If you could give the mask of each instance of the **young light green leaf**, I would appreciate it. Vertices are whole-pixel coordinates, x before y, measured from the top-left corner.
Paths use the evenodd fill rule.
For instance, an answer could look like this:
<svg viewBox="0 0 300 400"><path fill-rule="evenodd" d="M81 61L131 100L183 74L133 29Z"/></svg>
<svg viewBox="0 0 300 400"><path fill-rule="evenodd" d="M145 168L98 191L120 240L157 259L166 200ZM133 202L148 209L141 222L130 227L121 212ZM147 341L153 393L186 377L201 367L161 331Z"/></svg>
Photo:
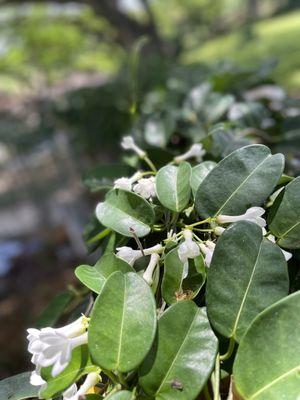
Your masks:
<svg viewBox="0 0 300 400"><path fill-rule="evenodd" d="M191 176L190 183L194 197L196 195L199 185L201 184L204 179L209 173L217 164L215 162L211 161L205 161L200 164L192 168L192 172Z"/></svg>
<svg viewBox="0 0 300 400"><path fill-rule="evenodd" d="M37 397L38 395L39 387L33 386L30 383L30 378L31 372L26 372L20 374L9 377L0 381L0 396L1 400L20 400L27 399L33 397Z"/></svg>
<svg viewBox="0 0 300 400"><path fill-rule="evenodd" d="M104 284L111 274L117 271L124 273L130 272L134 272L134 270L128 263L121 259L117 257L112 253L106 254L100 258L100 260L96 263L94 267L87 265L81 265L76 268L75 273L76 277L86 286L90 289L99 294L102 289Z"/></svg>
<svg viewBox="0 0 300 400"><path fill-rule="evenodd" d="M52 367L43 368L41 372L43 379L47 381L47 386L41 394L43 399L50 399L54 397L63 391L77 381L84 375L97 370L99 368L92 364L87 345L83 345L74 349L72 353L72 357L70 362L66 368L58 375L56 377L52 377L51 373Z"/></svg>
<svg viewBox="0 0 300 400"><path fill-rule="evenodd" d="M218 214L236 215L244 213L246 209L252 206L258 206L262 204L275 187L282 173L284 165L284 158L282 154L271 155L270 151L266 146L260 145L249 145L235 151L223 159L209 174L200 185L197 192L195 202L196 208L199 214L204 218L217 216Z"/></svg>
<svg viewBox="0 0 300 400"><path fill-rule="evenodd" d="M109 191L107 194L104 202L98 204L96 211L96 216L103 225L125 236L133 236L132 229L138 237L142 237L148 234L154 221L154 212L152 206L147 201L137 194L118 189Z"/></svg>
<svg viewBox="0 0 300 400"><path fill-rule="evenodd" d="M207 309L209 318L216 330L226 337L231 337L239 342L254 318L264 309L288 294L289 282L286 262L281 250L278 246L267 239L263 239L261 227L251 222L241 221L230 226L219 239L215 248L210 268L208 272L206 293L207 297Z"/></svg>
<svg viewBox="0 0 300 400"><path fill-rule="evenodd" d="M300 319L300 291L293 294L279 301L261 313L253 322L240 343L233 369L235 387L245 400L299 399L300 390L300 337L299 333Z"/></svg>
<svg viewBox="0 0 300 400"><path fill-rule="evenodd" d="M156 190L158 198L162 205L173 211L178 212L182 211L187 205L189 201L191 192L190 184L191 168L190 164L186 162L182 162L179 166L167 165L159 170L156 177Z"/></svg>
<svg viewBox="0 0 300 400"><path fill-rule="evenodd" d="M300 248L300 177L298 177L289 183L276 199L270 211L270 217L271 215L269 226L271 233L277 237L279 245L285 248L293 249Z"/></svg>
<svg viewBox="0 0 300 400"><path fill-rule="evenodd" d="M205 271L203 258L200 254L195 260L189 260L188 275L184 277L185 271L184 263L179 259L178 252L178 246L167 254L165 258L164 269L164 273L162 283L162 295L167 304L172 304L177 302L182 297L192 299L198 294L205 281ZM201 264L203 268L201 269Z"/></svg>
<svg viewBox="0 0 300 400"><path fill-rule="evenodd" d="M125 372L131 371L139 365L142 361L151 347L156 331L156 314L155 301L150 288L143 279L135 273L129 273L125 275L120 272L115 272L107 281L96 301L91 316L89 331L89 348L94 362L104 369Z"/></svg>
<svg viewBox="0 0 300 400"><path fill-rule="evenodd" d="M212 371L217 351L217 340L208 322L205 310L197 307L192 301L183 301L173 305L163 314L158 323L158 333L156 342L141 367L139 383L147 394L158 400L191 400L195 399L209 377Z"/></svg>

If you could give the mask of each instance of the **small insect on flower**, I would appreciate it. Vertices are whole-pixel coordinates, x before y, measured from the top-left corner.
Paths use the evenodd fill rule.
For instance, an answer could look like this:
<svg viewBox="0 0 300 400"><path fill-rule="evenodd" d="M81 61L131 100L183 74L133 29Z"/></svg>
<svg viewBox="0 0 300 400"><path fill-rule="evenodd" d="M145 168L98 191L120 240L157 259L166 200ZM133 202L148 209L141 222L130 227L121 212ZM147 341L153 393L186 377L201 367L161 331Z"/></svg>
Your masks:
<svg viewBox="0 0 300 400"><path fill-rule="evenodd" d="M261 217L265 212L265 210L261 207L250 207L244 214L240 215L233 216L227 215L220 215L216 218L217 222L221 224L225 224L244 220L252 222L257 224L262 227L266 227L266 221L262 218Z"/></svg>

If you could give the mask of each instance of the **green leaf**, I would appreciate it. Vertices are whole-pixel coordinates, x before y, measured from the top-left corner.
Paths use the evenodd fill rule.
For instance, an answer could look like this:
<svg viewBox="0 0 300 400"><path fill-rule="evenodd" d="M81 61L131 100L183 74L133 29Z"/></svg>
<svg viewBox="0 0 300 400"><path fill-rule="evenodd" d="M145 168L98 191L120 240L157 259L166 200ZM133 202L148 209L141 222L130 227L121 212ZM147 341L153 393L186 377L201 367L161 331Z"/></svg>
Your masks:
<svg viewBox="0 0 300 400"><path fill-rule="evenodd" d="M134 270L129 264L112 253L106 254L100 258L100 260L96 263L94 267L87 265L82 265L77 267L75 271L76 276L83 284L96 293L100 293L106 280L110 277L113 272L119 271L123 273L134 272Z"/></svg>
<svg viewBox="0 0 300 400"><path fill-rule="evenodd" d="M253 322L243 338L239 347L233 369L235 385L238 391L245 400L265 400L286 399L295 400L299 398L300 378L300 337L299 333L300 319L300 292L296 292L273 305L260 314Z"/></svg>
<svg viewBox="0 0 300 400"><path fill-rule="evenodd" d="M126 390L122 390L107 397L107 400L131 400L135 398L135 397L132 392Z"/></svg>
<svg viewBox="0 0 300 400"><path fill-rule="evenodd" d="M182 162L179 166L167 165L159 170L156 177L156 189L158 198L161 204L173 211L178 212L182 211L187 205L189 201L191 192L190 184L191 168L190 164L186 162Z"/></svg>
<svg viewBox="0 0 300 400"><path fill-rule="evenodd" d="M66 308L74 297L74 293L70 291L66 291L60 293L53 298L45 309L39 317L35 325L39 329L43 327L51 327L55 325L55 324L63 313Z"/></svg>
<svg viewBox="0 0 300 400"><path fill-rule="evenodd" d="M104 202L98 204L96 211L96 215L99 220L104 226L108 227L125 236L133 236L131 230L132 228L138 237L142 237L148 234L154 221L154 212L152 206L147 201L137 194L118 189L109 191L107 194Z"/></svg>
<svg viewBox="0 0 300 400"><path fill-rule="evenodd" d="M192 172L190 182L190 183L194 197L195 196L198 188L204 179L209 173L217 164L215 162L211 161L205 161L200 164L192 168Z"/></svg>
<svg viewBox="0 0 300 400"><path fill-rule="evenodd" d="M196 208L199 214L204 218L216 216L220 214L238 215L245 212L248 207L261 205L272 191L276 185L282 173L284 165L284 158L282 154L271 155L270 151L266 146L260 145L251 145L238 149L223 159L209 174L200 185L197 192L195 202Z"/></svg>
<svg viewBox="0 0 300 400"><path fill-rule="evenodd" d="M281 250L278 246L262 236L262 230L258 225L247 221L240 221L232 225L222 234L217 243L208 273L206 295L208 316L216 330L226 337L231 337L239 342L252 321L261 311L288 294L289 284L287 265Z"/></svg>
<svg viewBox="0 0 300 400"><path fill-rule="evenodd" d="M183 301L173 305L163 314L158 323L158 333L156 342L141 367L139 383L147 394L152 396L159 400L192 400L196 398L209 377L212 371L217 351L217 340L208 322L205 310L197 307L192 301Z"/></svg>
<svg viewBox="0 0 300 400"><path fill-rule="evenodd" d="M104 164L90 170L83 179L83 183L93 192L105 189L109 189L113 187L114 181L121 176L127 176L133 174L134 172L133 168L129 167L128 165L122 164Z"/></svg>
<svg viewBox="0 0 300 400"><path fill-rule="evenodd" d="M181 296L186 296L190 299L194 298L199 292L205 281L205 271L203 258L201 255L193 260L189 260L189 264L188 275L184 278L185 269L184 264L179 258L178 253L178 246L167 254L165 258L164 269L164 273L162 283L162 295L167 304L171 304L176 303ZM200 269L202 264L202 270Z"/></svg>
<svg viewBox="0 0 300 400"><path fill-rule="evenodd" d="M89 346L92 357L96 364L104 369L125 372L130 371L137 367L142 361L151 347L156 331L156 314L155 301L150 288L143 279L139 277L136 273L129 273L125 275L120 272L115 272L107 281L96 301L91 316L89 331Z"/></svg>
<svg viewBox="0 0 300 400"><path fill-rule="evenodd" d="M39 387L33 386L30 383L30 378L31 372L25 372L5 379L0 381L0 396L1 400L20 400L38 396Z"/></svg>
<svg viewBox="0 0 300 400"><path fill-rule="evenodd" d="M272 219L269 223L269 227L272 234L278 238L278 244L283 247L293 249L300 248L300 177L297 177L286 186L283 192L276 198L275 202L270 211L270 215L272 215Z"/></svg>
<svg viewBox="0 0 300 400"><path fill-rule="evenodd" d="M52 367L43 368L41 372L42 378L47 381L47 387L41 394L44 399L50 399L63 391L77 381L84 375L97 370L98 367L92 364L87 345L83 345L78 347L73 350L71 360L67 367L58 375L56 377L52 377L51 373Z"/></svg>

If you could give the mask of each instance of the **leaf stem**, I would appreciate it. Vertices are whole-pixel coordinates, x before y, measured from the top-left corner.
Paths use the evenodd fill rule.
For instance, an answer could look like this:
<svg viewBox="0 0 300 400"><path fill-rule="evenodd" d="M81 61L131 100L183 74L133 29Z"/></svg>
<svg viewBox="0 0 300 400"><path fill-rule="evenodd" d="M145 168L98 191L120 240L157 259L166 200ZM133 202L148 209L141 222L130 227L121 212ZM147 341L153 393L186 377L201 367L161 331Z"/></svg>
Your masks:
<svg viewBox="0 0 300 400"><path fill-rule="evenodd" d="M214 220L210 217L204 220L200 221L199 221L189 225L186 225L186 227L187 229L192 228L199 225L208 223L213 221Z"/></svg>
<svg viewBox="0 0 300 400"><path fill-rule="evenodd" d="M119 383L118 379L116 375L110 371L106 370L103 370L104 374L108 376L106 377L110 377L109 378L115 385L119 385Z"/></svg>
<svg viewBox="0 0 300 400"><path fill-rule="evenodd" d="M214 375L213 384L213 389L214 395L213 400L220 400L220 354L218 353L216 358L215 365Z"/></svg>
<svg viewBox="0 0 300 400"><path fill-rule="evenodd" d="M93 237L89 240L86 242L89 244L93 244L91 243L97 242L97 241L102 239L112 232L113 231L109 228L107 228L105 229Z"/></svg>
<svg viewBox="0 0 300 400"><path fill-rule="evenodd" d="M152 161L151 161L147 155L146 153L145 156L142 158L147 164L153 172L155 175L157 172L157 170L155 166Z"/></svg>
<svg viewBox="0 0 300 400"><path fill-rule="evenodd" d="M117 373L117 374L119 381L123 387L124 386L127 390L129 387L125 379L124 375L120 372Z"/></svg>
<svg viewBox="0 0 300 400"><path fill-rule="evenodd" d="M234 338L232 336L230 339L228 348L225 354L221 355L220 356L220 361L224 361L230 358L234 350L235 344Z"/></svg>

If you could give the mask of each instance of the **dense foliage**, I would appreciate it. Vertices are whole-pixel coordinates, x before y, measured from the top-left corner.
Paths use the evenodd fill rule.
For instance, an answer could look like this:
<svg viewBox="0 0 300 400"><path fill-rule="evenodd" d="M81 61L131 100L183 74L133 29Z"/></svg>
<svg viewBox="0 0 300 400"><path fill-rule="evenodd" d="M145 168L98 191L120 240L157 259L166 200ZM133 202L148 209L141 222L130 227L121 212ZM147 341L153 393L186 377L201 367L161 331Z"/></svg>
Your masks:
<svg viewBox="0 0 300 400"><path fill-rule="evenodd" d="M75 311L68 325L58 328L28 329L29 350L35 371L2 381L0 388L1 398L15 400L38 396L42 399L61 398L65 400L98 399L192 399L201 398L217 400L228 394L229 398L258 399L296 399L299 394L299 294L289 276L288 266L295 250L300 247L300 179L284 175L284 155L272 154L266 146L260 144L240 145L219 161L208 142L194 143L184 154L178 154L164 164L167 151L159 150L159 164L128 135L121 141L122 148L134 153L129 171L117 166L118 176L113 176L114 171L104 168L101 175L106 176L105 187L113 186L97 206L95 214L99 225L92 245L102 247L102 255L94 266L82 265L75 269L76 277L92 294L82 316L82 306ZM50 321L63 307L60 298L47 313Z"/></svg>

